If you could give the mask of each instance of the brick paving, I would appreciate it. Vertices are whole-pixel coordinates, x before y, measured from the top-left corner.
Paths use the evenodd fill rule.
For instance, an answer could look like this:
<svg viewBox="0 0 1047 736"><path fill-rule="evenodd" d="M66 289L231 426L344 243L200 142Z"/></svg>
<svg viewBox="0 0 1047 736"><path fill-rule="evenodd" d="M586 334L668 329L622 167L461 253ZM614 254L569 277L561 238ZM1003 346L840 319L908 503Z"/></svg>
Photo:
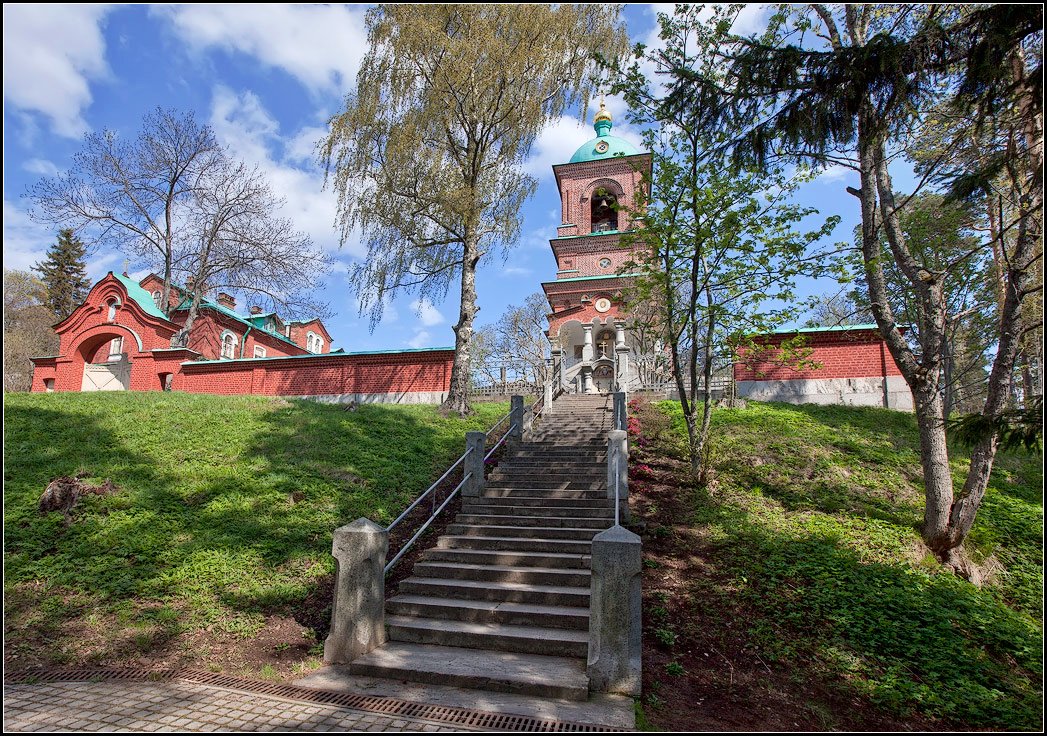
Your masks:
<svg viewBox="0 0 1047 736"><path fill-rule="evenodd" d="M171 732L256 731L410 731L423 732L476 730L459 725L393 715L387 715L333 705L300 701L188 682L172 681L156 682L103 681L99 682L57 682L37 684L13 684L4 686L3 724L5 732L58 731Z"/></svg>

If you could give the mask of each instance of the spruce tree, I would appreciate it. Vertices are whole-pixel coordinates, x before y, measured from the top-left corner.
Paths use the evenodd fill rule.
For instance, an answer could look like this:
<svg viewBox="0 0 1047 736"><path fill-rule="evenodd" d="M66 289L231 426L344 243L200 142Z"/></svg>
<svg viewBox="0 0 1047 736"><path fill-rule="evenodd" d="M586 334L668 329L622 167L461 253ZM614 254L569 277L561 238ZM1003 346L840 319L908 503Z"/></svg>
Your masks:
<svg viewBox="0 0 1047 736"><path fill-rule="evenodd" d="M90 285L86 271L85 246L74 234L73 230L68 228L60 230L57 242L49 248L46 259L32 268L40 275L47 292L47 304L59 319L65 319L86 298Z"/></svg>

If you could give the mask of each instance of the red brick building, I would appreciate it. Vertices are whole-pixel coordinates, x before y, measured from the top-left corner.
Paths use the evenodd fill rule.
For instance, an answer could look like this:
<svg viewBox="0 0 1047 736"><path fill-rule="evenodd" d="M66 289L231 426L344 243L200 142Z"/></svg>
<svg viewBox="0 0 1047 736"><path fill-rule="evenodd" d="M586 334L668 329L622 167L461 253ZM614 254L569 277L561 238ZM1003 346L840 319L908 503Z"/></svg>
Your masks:
<svg viewBox="0 0 1047 736"><path fill-rule="evenodd" d="M332 401L371 401L401 403L437 403L447 396L453 352L450 348L349 353L331 351L332 337L319 319L287 321L255 307L245 316L237 312L235 300L223 292L215 300L203 299L185 347L172 347L172 339L184 325L189 311L184 291L172 286L171 303L180 305L167 316L160 308L163 280L152 273L140 282L111 272L94 286L83 304L54 328L60 339L58 355L35 358L32 391L171 390L220 394L257 394L310 397Z"/></svg>
<svg viewBox="0 0 1047 736"><path fill-rule="evenodd" d="M912 394L875 324L788 330L763 336L756 341L766 347L756 355L739 354L733 368L738 397L767 401L778 401L800 404L804 403L877 406L909 411L913 409ZM806 360L815 362L819 367L802 369L779 364L776 360L782 341L803 335L806 350L811 351Z"/></svg>

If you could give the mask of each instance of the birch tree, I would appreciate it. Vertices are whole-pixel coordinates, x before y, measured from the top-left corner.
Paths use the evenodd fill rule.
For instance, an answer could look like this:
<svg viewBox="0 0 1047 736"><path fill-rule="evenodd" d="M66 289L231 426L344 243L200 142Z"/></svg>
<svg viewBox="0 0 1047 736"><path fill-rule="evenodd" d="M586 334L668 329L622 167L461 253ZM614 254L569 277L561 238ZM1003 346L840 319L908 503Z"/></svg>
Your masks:
<svg viewBox="0 0 1047 736"><path fill-rule="evenodd" d="M367 15L369 50L343 110L330 120L328 136L321 146L321 159L338 197L338 222L343 243L360 233L367 248L366 258L350 270L350 281L360 298L361 310L371 313L373 327L381 315L387 293L411 292L433 301L445 298L453 285L457 285L459 304L451 382L445 410L466 414L474 320L477 313L476 266L497 249L510 247L519 239L519 210L537 184L521 167L539 131L574 105L584 112L590 89L591 56L598 50L613 57L627 45L617 6L598 5L390 5L374 6Z"/></svg>

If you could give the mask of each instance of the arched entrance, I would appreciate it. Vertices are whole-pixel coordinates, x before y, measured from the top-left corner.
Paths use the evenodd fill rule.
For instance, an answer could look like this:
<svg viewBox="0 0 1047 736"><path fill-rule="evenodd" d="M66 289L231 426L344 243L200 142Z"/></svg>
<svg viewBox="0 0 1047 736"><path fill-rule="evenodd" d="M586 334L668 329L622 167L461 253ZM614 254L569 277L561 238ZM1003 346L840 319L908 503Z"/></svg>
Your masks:
<svg viewBox="0 0 1047 736"><path fill-rule="evenodd" d="M129 357L129 347L125 343L127 336L114 332L93 335L78 347L77 354L83 361L84 365L81 387L81 392L129 390L130 386L131 370L132 363Z"/></svg>

